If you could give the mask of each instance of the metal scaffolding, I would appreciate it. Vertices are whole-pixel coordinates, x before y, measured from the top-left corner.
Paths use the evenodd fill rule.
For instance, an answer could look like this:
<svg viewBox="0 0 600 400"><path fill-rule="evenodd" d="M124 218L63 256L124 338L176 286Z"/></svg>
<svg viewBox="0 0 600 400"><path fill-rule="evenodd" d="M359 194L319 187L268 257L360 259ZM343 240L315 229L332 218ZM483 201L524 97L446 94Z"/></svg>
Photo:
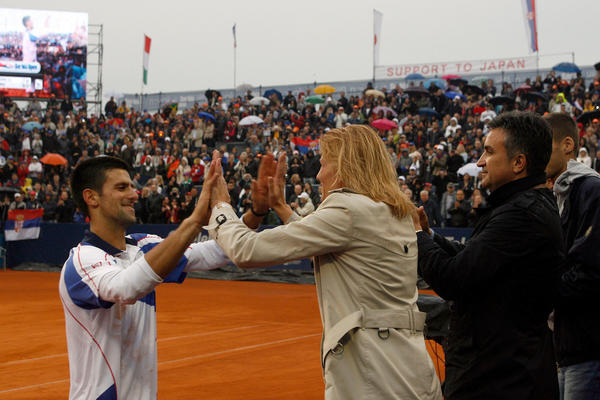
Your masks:
<svg viewBox="0 0 600 400"><path fill-rule="evenodd" d="M87 77L86 100L88 108L88 112L99 114L102 112L102 75L103 53L103 24L89 24L88 39L87 68ZM93 71L96 71L96 76L93 76ZM92 68L95 65L97 69Z"/></svg>

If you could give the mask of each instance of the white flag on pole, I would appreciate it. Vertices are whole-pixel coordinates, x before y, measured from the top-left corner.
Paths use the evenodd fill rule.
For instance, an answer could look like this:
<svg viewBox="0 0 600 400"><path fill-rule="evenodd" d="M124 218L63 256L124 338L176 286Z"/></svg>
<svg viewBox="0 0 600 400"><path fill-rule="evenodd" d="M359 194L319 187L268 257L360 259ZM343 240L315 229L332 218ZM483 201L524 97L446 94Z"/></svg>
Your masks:
<svg viewBox="0 0 600 400"><path fill-rule="evenodd" d="M374 66L379 65L379 55L381 39L381 30L382 24L383 14L377 10L373 9L374 15L374 39L373 46L374 44L373 58L373 62Z"/></svg>

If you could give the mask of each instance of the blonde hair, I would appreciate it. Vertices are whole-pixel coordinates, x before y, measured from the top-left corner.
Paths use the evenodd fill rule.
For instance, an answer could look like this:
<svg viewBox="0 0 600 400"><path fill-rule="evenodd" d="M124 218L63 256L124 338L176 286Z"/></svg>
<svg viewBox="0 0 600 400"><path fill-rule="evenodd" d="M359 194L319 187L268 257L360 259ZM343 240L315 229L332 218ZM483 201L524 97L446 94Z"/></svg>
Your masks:
<svg viewBox="0 0 600 400"><path fill-rule="evenodd" d="M351 125L340 129L332 129L322 136L320 143L322 156L336 166L336 177L343 186L357 193L362 194L377 202L383 202L389 206L393 215L398 218L402 218L410 214L415 206L411 202L401 190L397 182L396 174L385 146L375 131L365 125Z"/></svg>

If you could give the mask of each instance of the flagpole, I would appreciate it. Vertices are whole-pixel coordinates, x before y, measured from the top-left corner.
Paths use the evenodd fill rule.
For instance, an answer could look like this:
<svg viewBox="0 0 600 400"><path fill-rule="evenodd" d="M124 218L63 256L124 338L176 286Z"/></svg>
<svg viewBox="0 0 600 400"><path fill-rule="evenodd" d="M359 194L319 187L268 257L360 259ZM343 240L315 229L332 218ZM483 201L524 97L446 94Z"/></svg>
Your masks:
<svg viewBox="0 0 600 400"><path fill-rule="evenodd" d="M142 55L143 55L143 70L141 83L140 98L140 110L139 108L140 113L142 112L143 108L143 98L144 78L144 62L145 46L146 36L147 35L143 34L143 43L144 43Z"/></svg>
<svg viewBox="0 0 600 400"><path fill-rule="evenodd" d="M233 94L234 92L233 100L235 100L237 93L236 81L237 67L237 48L236 27L236 23L234 23L233 31L234 35L233 58L234 65L233 72Z"/></svg>
<svg viewBox="0 0 600 400"><path fill-rule="evenodd" d="M375 23L376 25L375 9L373 9L373 41L372 39L373 47L373 62L372 73L373 87L375 84L375 54L376 50L375 33L376 35L375 28L376 30Z"/></svg>

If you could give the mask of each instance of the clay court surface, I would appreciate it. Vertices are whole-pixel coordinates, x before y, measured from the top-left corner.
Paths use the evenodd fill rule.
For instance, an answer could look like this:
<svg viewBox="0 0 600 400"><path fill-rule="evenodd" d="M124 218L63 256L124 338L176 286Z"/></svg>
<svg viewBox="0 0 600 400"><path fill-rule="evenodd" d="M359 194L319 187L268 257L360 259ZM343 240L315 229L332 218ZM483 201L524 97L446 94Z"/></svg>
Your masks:
<svg viewBox="0 0 600 400"><path fill-rule="evenodd" d="M321 326L314 286L308 285L187 279L182 285L168 284L157 287L158 363L158 398L164 399L323 399L323 386L319 358L319 350ZM65 399L68 395L69 376L63 312L58 295L59 274L54 272L0 271L0 399Z"/></svg>

